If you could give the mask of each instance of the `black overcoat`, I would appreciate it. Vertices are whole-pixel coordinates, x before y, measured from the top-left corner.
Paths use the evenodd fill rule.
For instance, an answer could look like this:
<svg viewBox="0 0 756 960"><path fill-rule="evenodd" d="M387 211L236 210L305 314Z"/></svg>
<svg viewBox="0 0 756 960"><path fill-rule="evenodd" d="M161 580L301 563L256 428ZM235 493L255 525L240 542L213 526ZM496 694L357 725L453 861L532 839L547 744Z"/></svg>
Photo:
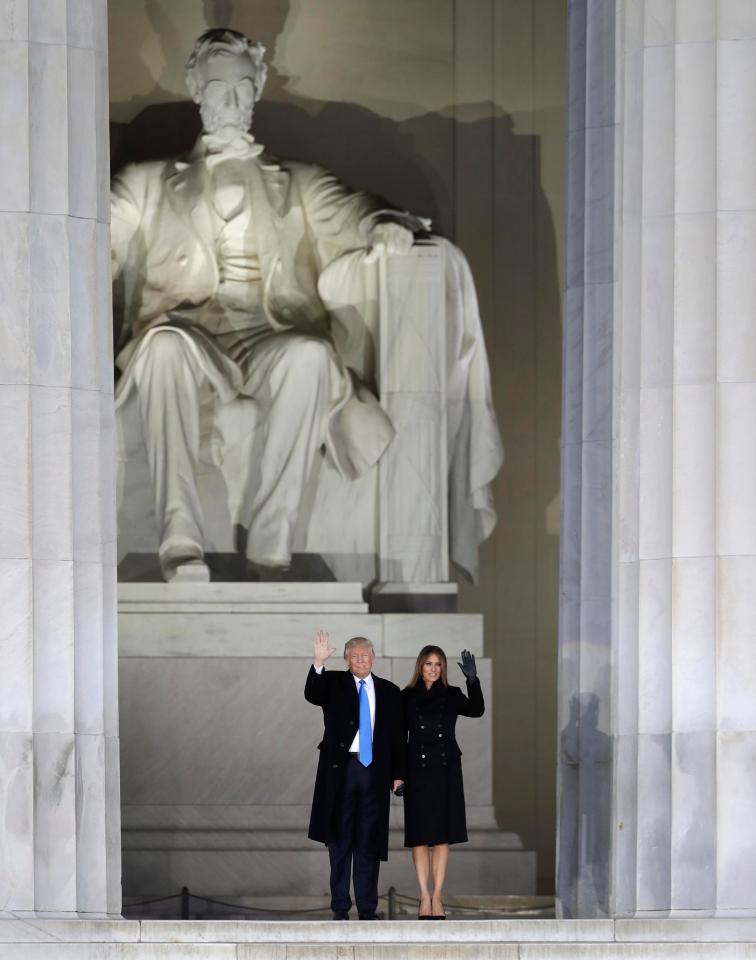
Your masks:
<svg viewBox="0 0 756 960"><path fill-rule="evenodd" d="M405 847L463 842L467 840L465 806L460 749L456 740L455 729L458 716L479 717L484 714L484 701L479 679L467 684L467 697L459 687L445 686L437 680L428 691L421 679L416 686L401 691L407 735L407 751L405 797Z"/></svg>
<svg viewBox="0 0 756 960"><path fill-rule="evenodd" d="M324 735L317 747L320 751L308 835L310 839L327 844L337 840L336 827L349 750L359 726L359 708L357 687L351 671L323 671L319 674L311 666L305 685L306 701L323 708ZM377 858L388 860L388 837L391 788L395 779L403 779L405 753L403 716L399 688L394 684L373 674L375 697L375 721L373 733L373 756L372 767L378 805L378 826L376 840Z"/></svg>

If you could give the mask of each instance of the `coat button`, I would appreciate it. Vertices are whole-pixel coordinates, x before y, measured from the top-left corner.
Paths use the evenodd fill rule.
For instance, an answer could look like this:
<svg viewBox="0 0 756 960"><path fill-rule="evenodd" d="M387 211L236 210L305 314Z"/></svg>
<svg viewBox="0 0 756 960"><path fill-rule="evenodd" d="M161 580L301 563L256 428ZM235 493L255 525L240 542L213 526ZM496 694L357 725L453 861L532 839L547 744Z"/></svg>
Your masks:
<svg viewBox="0 0 756 960"><path fill-rule="evenodd" d="M420 728L422 730L426 729L425 728L424 725L421 725Z"/></svg>
<svg viewBox="0 0 756 960"><path fill-rule="evenodd" d="M421 755L421 759L425 759L427 755L423 754Z"/></svg>
<svg viewBox="0 0 756 960"><path fill-rule="evenodd" d="M354 726L354 721L352 720L350 720L349 723L350 726Z"/></svg>
<svg viewBox="0 0 756 960"><path fill-rule="evenodd" d="M337 769L339 765L336 763L335 763L331 765L333 769Z"/></svg>
<svg viewBox="0 0 756 960"><path fill-rule="evenodd" d="M438 736L440 738L444 737L443 736L443 734L439 733Z"/></svg>
<svg viewBox="0 0 756 960"><path fill-rule="evenodd" d="M339 747L344 747L344 743L342 742L340 742L339 745Z"/></svg>

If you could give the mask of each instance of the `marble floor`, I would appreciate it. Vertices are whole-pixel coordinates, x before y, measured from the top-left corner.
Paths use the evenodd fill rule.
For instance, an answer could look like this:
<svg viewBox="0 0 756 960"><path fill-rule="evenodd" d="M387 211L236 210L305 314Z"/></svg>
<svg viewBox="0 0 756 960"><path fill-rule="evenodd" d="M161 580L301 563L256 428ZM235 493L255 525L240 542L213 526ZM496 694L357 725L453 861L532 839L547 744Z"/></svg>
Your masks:
<svg viewBox="0 0 756 960"><path fill-rule="evenodd" d="M756 960L756 918L646 920L483 920L472 922L421 923L413 921L335 923L329 922L158 921L12 918L0 918L0 960L416 960L605 960Z"/></svg>

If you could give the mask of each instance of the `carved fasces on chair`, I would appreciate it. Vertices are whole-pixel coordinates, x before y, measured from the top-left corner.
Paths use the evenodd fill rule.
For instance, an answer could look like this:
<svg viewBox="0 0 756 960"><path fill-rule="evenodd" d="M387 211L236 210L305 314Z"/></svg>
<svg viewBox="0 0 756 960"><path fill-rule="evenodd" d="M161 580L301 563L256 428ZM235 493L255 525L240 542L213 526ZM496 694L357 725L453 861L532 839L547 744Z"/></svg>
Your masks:
<svg viewBox="0 0 756 960"><path fill-rule="evenodd" d="M444 248L435 244L415 245L410 256L383 258L379 268L378 388L381 402L396 430L396 436L379 463L379 579L385 583L435 583L448 581L447 437L445 380L446 376Z"/></svg>

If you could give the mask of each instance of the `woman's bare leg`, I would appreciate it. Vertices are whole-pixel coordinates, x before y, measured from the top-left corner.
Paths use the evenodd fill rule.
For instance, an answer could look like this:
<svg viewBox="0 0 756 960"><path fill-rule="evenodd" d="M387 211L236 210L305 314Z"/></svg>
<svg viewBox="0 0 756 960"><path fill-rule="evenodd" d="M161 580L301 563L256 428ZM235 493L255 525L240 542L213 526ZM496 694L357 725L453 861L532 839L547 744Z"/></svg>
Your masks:
<svg viewBox="0 0 756 960"><path fill-rule="evenodd" d="M430 874L430 860L429 849L427 845L412 847L412 857L420 892L420 903L418 913L419 916L428 916L431 912L431 899L428 887L428 883Z"/></svg>
<svg viewBox="0 0 756 960"><path fill-rule="evenodd" d="M433 892L431 904L431 913L435 916L444 916L443 899L443 887L445 879L449 855L449 844L441 844L433 847L432 864Z"/></svg>

